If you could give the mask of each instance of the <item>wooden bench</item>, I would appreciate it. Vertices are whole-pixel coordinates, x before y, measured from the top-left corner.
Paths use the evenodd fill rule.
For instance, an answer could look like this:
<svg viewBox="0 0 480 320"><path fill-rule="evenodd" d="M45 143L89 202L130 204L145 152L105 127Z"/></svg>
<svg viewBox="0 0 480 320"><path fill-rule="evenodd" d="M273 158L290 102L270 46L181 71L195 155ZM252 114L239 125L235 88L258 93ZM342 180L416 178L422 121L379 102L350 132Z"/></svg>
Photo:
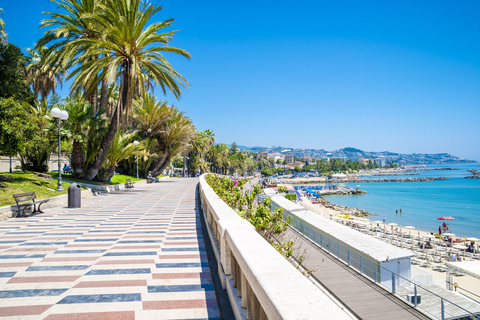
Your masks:
<svg viewBox="0 0 480 320"><path fill-rule="evenodd" d="M35 201L36 197L36 196L35 192L26 192L28 193L14 194L13 196L16 202L17 206L17 212L13 214L13 217L28 217L25 213L26 208L33 206L32 216L33 215L39 213L43 213L40 208L41 204L42 204L49 201L50 199L39 200Z"/></svg>
<svg viewBox="0 0 480 320"><path fill-rule="evenodd" d="M134 183L136 182L131 182L131 179L126 179L125 187L128 188L132 188L134 187Z"/></svg>

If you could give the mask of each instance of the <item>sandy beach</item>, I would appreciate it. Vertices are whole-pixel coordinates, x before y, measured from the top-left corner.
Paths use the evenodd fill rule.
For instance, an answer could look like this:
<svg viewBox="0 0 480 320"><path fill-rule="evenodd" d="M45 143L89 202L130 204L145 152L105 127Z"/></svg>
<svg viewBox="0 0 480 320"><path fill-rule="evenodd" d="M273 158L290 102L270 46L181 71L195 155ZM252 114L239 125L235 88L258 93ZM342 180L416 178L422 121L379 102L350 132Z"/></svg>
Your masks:
<svg viewBox="0 0 480 320"><path fill-rule="evenodd" d="M458 284L458 288L457 291L478 301L480 301L480 279L475 278L468 275L458 276L453 275L453 282ZM430 255L431 259L428 260L428 265L423 263L424 267L417 266L413 266L421 269L422 272L431 274L433 279L434 283L442 287L446 288L446 272L435 271L434 268L441 267L445 267L445 262L435 262L432 255ZM322 204L314 204L306 197L302 197L302 200L297 202L312 211L328 218L338 216L343 214L343 212L324 207ZM418 246L414 246L412 251L412 245L404 243L403 249L408 250L415 254L418 257L424 254L419 250ZM416 236L420 235L421 238L431 235L428 232L415 229L412 229L407 232L411 232L412 236ZM381 238L381 233L379 233L377 237ZM388 237L384 241L389 242ZM412 261L418 261L415 257ZM474 294L473 295L467 292L468 291ZM404 232L408 230L403 229Z"/></svg>

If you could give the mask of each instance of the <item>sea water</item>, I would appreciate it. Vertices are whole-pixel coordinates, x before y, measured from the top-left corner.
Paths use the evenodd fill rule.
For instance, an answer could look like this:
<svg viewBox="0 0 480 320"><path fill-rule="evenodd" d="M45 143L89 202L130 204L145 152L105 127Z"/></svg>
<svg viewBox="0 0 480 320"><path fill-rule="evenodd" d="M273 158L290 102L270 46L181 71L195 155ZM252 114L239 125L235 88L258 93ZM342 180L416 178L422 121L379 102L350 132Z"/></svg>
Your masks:
<svg viewBox="0 0 480 320"><path fill-rule="evenodd" d="M433 177L447 176L448 180L425 181L419 182L383 182L361 183L350 183L346 185L364 190L368 194L342 196L338 195L328 196L327 200L333 203L349 207L364 209L373 215L368 218L373 221L380 220L385 216L387 223L396 223L404 227L411 226L432 232L438 232L438 227L444 222L436 219L443 216L451 216L455 220L447 222L451 230L456 236L480 238L480 179L465 179L470 173L466 170L471 169L480 170L480 163L472 164L457 164L430 166L430 168L456 168L460 170L434 170L420 173L414 176L393 176L397 178ZM372 178L386 178L381 176Z"/></svg>

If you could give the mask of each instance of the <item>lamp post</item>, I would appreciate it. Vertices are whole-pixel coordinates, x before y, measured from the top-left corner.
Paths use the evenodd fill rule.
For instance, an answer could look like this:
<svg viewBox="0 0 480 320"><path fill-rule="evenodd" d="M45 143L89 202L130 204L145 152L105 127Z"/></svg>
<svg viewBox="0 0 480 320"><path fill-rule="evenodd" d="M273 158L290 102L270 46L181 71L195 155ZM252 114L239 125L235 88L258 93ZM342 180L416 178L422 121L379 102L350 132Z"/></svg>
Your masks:
<svg viewBox="0 0 480 320"><path fill-rule="evenodd" d="M136 156L136 178L139 179L138 164L138 153ZM139 141L135 140L133 143L135 146L138 145L139 145Z"/></svg>
<svg viewBox="0 0 480 320"><path fill-rule="evenodd" d="M63 186L62 188L61 169L61 135L60 131L61 125L61 121L64 121L68 119L68 112L60 110L60 109L55 107L51 109L51 115L54 119L58 119L58 175L58 186L56 191L64 191Z"/></svg>

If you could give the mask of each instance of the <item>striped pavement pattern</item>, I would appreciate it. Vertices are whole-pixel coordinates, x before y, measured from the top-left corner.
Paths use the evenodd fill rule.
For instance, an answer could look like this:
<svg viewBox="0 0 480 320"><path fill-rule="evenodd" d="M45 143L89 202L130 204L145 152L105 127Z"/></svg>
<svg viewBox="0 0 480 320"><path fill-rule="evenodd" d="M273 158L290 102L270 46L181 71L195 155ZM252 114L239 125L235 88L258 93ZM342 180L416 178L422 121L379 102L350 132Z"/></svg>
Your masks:
<svg viewBox="0 0 480 320"><path fill-rule="evenodd" d="M221 319L210 271L196 205L196 185L199 179L172 179L164 182L151 184L137 184L134 188L83 199L82 208L59 207L46 209L45 213L26 218L9 219L0 223L0 319L65 319L72 320L83 319Z"/></svg>

